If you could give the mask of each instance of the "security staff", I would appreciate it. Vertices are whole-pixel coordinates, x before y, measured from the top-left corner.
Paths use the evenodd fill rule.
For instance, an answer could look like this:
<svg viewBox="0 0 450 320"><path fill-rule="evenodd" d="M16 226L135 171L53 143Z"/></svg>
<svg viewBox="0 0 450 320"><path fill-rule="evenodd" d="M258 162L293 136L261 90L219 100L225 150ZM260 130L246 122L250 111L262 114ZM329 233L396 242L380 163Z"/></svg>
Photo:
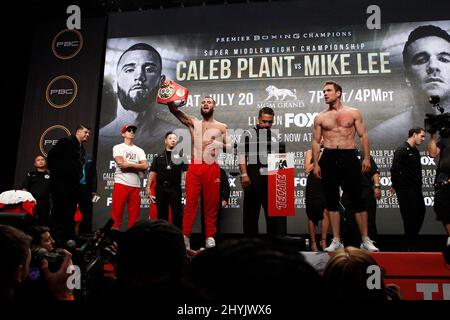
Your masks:
<svg viewBox="0 0 450 320"><path fill-rule="evenodd" d="M267 230L267 234L271 237L281 237L286 235L287 221L286 217L268 217L268 190L267 155L272 152L272 147L271 143L274 139L279 140L269 131L272 126L274 117L274 111L268 107L264 107L259 112L258 119L258 123L252 130L248 131L244 135L244 145L241 145L239 150L240 156L239 168L241 173L241 183L244 190L243 229L245 236L256 236L258 232L259 213L262 205L264 211Z"/></svg>
<svg viewBox="0 0 450 320"><path fill-rule="evenodd" d="M35 170L28 172L22 183L22 190L30 192L37 201L36 206L36 212L37 224L42 225L49 226L50 218L50 210L51 206L50 193L50 173L47 169L47 166L45 157L41 155L37 155L34 159L34 164Z"/></svg>
<svg viewBox="0 0 450 320"><path fill-rule="evenodd" d="M390 170L391 174L392 187L391 191L396 193L400 207L400 211L403 221L406 240L404 249L408 251L415 250L418 243L418 236L424 220L425 214L425 207L422 189L422 170L420 158L420 154L417 148L425 140L425 132L423 128L410 128L407 141L397 148L395 152L392 166Z"/></svg>
<svg viewBox="0 0 450 320"><path fill-rule="evenodd" d="M178 141L177 135L172 132L166 132L164 141L165 145L165 150L154 158L151 165L147 183L146 192L151 201L156 203L158 219L163 219L168 221L169 206L171 210L173 224L182 229L181 178L182 172L186 170L186 162L180 159L179 155L173 154L172 152ZM151 186L156 178L155 196L152 193Z"/></svg>

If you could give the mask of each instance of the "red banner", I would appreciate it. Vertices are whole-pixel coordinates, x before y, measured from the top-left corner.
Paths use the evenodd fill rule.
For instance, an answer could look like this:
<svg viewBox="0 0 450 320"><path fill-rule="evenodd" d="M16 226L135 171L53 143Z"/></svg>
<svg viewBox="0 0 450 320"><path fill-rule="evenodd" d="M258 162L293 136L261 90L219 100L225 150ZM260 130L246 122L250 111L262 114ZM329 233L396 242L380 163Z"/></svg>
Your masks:
<svg viewBox="0 0 450 320"><path fill-rule="evenodd" d="M278 170L269 172L268 181L268 216L295 216L294 197L294 168L285 168L287 169Z"/></svg>
<svg viewBox="0 0 450 320"><path fill-rule="evenodd" d="M397 252L388 252L386 253L371 253L371 255L383 268L385 272L385 284L394 283L400 287L403 299L408 300L450 300L450 266L444 262L442 253L430 252L401 253Z"/></svg>

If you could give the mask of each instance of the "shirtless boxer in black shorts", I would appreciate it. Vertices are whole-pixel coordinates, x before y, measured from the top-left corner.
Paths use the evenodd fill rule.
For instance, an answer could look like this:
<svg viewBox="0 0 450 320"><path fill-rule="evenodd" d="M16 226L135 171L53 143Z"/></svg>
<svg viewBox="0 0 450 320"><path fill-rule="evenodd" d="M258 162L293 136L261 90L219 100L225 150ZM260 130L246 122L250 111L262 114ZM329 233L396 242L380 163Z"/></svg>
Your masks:
<svg viewBox="0 0 450 320"><path fill-rule="evenodd" d="M370 251L379 251L368 236L368 229L367 225L368 217L365 210L361 190L361 171L366 172L370 170L370 151L368 139L361 113L355 108L344 106L341 101L342 87L333 81L326 81L323 87L324 98L329 107L317 115L314 121L314 126L312 146L315 176L322 179L326 201L326 206L329 212L333 233L333 241L324 251L332 252L343 247L340 237L340 217L338 209L339 201L339 186L347 192L356 211L356 219L361 236L361 248ZM355 136L356 132L360 138L363 152L365 157L362 163L362 169L356 151ZM324 150L319 162L320 143L322 137Z"/></svg>

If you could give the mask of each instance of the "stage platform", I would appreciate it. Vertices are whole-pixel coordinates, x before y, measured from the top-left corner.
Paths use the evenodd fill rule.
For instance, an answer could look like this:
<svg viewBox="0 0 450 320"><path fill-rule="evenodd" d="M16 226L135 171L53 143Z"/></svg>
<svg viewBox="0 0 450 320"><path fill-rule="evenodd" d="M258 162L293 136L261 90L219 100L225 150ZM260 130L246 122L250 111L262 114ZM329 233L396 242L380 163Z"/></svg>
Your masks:
<svg viewBox="0 0 450 320"><path fill-rule="evenodd" d="M446 244L447 240L447 236L444 234L438 234L434 235L419 235L419 243L415 252L438 252L442 250ZM375 245L383 252L403 252L404 235L400 234L379 234ZM305 239L309 239L309 235L305 234L289 234L288 238L293 239L294 246L298 247L299 251L308 251L309 247L305 244ZM191 245L195 248L199 248L204 246L204 235L197 233L192 233L191 238ZM219 241L229 239L241 239L245 236L242 234L218 233L215 240ZM327 243L330 244L333 237L329 234L327 239ZM344 242L345 246L353 244ZM358 247L359 247L359 243L357 243L352 245ZM260 237L265 237L262 233Z"/></svg>
<svg viewBox="0 0 450 320"><path fill-rule="evenodd" d="M450 265L446 264L442 252L379 252L370 254L381 266L385 273L385 284L395 284L399 286L404 300L450 300ZM324 252L302 252L308 262L317 270L321 272L332 255Z"/></svg>
<svg viewBox="0 0 450 320"><path fill-rule="evenodd" d="M379 241L376 243L382 252L370 253L374 258L382 267L385 273L385 284L397 284L401 289L402 295L404 300L450 300L450 265L445 262L442 251L444 249L447 237L444 235L420 235L420 248L424 251L416 252L400 252L402 246L404 235L379 235ZM314 252L308 251L305 241L308 237L307 235L294 235L288 238L287 243L298 249L305 257L319 272L323 270L331 254L323 252ZM193 234L191 238L194 244L200 247L204 240L202 234ZM233 238L241 238L242 235L223 234L217 237L218 241Z"/></svg>

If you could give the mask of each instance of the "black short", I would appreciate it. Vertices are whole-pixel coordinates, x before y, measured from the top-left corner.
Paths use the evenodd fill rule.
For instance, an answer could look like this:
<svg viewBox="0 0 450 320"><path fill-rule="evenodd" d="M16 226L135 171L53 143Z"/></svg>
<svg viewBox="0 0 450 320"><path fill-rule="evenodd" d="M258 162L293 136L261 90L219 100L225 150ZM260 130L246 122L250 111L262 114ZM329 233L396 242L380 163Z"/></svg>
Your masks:
<svg viewBox="0 0 450 320"><path fill-rule="evenodd" d="M450 183L440 186L435 187L434 204L434 210L436 214L436 220L441 221L445 225L450 224Z"/></svg>
<svg viewBox="0 0 450 320"><path fill-rule="evenodd" d="M338 211L340 195L339 187L348 194L350 202L355 212L361 212L366 210L362 195L361 176L361 163L357 156L357 149L331 149L325 148L319 163L321 170L323 184L323 188L326 200L326 206L329 211Z"/></svg>

